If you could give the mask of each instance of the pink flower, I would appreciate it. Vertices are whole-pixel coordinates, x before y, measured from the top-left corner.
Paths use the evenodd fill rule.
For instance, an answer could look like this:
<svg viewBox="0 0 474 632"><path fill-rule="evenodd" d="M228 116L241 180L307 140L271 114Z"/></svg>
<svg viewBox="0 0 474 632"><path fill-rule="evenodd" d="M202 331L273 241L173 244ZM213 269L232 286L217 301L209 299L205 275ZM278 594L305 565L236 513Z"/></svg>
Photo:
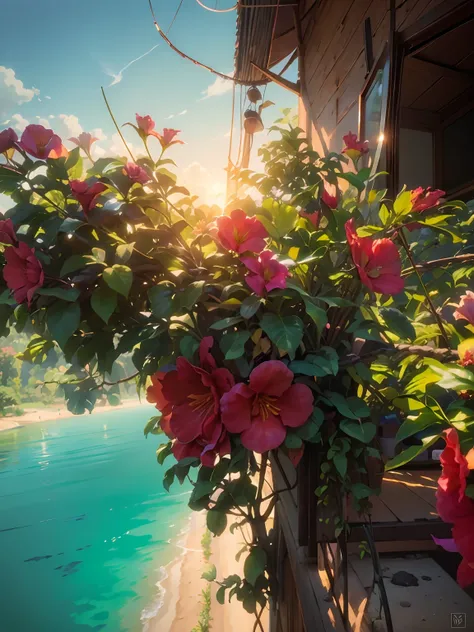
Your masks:
<svg viewBox="0 0 474 632"><path fill-rule="evenodd" d="M157 133L156 135L159 140L163 150L175 144L185 144L180 140L174 140L175 136L180 133L180 130L170 129L165 127L162 134Z"/></svg>
<svg viewBox="0 0 474 632"><path fill-rule="evenodd" d="M267 231L261 222L257 219L253 217L248 217L246 213L240 209L236 209L232 211L230 216L221 216L216 219L218 230L217 236L222 245L227 249L236 252L240 254L246 252L261 252L265 247L265 239L268 235Z"/></svg>
<svg viewBox="0 0 474 632"><path fill-rule="evenodd" d="M137 113L136 116L136 120L139 132L141 131L145 137L151 135L155 136L155 137L159 138L159 134L154 130L155 126L155 122L149 115L141 116Z"/></svg>
<svg viewBox="0 0 474 632"><path fill-rule="evenodd" d="M8 128L0 132L0 153L3 153L15 147L15 143L18 141L18 137L15 131L11 128Z"/></svg>
<svg viewBox="0 0 474 632"><path fill-rule="evenodd" d="M470 325L474 325L474 292L467 290L465 295L461 296L460 302L454 314L455 320L463 319L469 321Z"/></svg>
<svg viewBox="0 0 474 632"><path fill-rule="evenodd" d="M96 199L99 195L107 189L106 185L100 182L96 182L89 186L86 181L72 180L70 183L72 194L81 205L86 214L93 208L95 207Z"/></svg>
<svg viewBox="0 0 474 632"><path fill-rule="evenodd" d="M178 459L185 456L200 456L202 463L209 464L217 454L221 455L230 451L230 443L220 418L220 397L234 385L233 375L226 368L217 368L216 363L210 352L213 342L213 337L206 337L201 342L199 351L200 357L200 367L195 366L182 356L177 359L176 369L165 374L156 374L154 383L149 391L149 397L154 401L165 417L169 417L169 435L177 438L173 450Z"/></svg>
<svg viewBox="0 0 474 632"><path fill-rule="evenodd" d="M349 131L349 133L342 138L345 144L343 151L345 153L355 162L361 155L368 153L369 150L368 145L368 141L363 141L363 142L358 139L357 135Z"/></svg>
<svg viewBox="0 0 474 632"><path fill-rule="evenodd" d="M447 194L441 190L434 190L429 187L425 189L419 187L411 192L412 212L421 212L437 206L440 204L440 199Z"/></svg>
<svg viewBox="0 0 474 632"><path fill-rule="evenodd" d="M159 411L161 411L162 415L159 423L164 433L171 439L175 438L171 430L170 423L172 405L163 397L163 380L166 374L163 372L159 372L151 377L152 383L147 389L147 393L146 398L149 403L154 403Z"/></svg>
<svg viewBox="0 0 474 632"><path fill-rule="evenodd" d="M402 291L404 287L404 281L401 276L401 261L399 253L395 245L391 240L386 238L373 240L369 237L358 237L356 232L354 218L346 222L345 226L347 238L350 247L353 260L357 268L361 280L370 290L383 294L396 294Z"/></svg>
<svg viewBox="0 0 474 632"><path fill-rule="evenodd" d="M452 533L454 542L439 543L443 546L448 545L449 549L458 551L463 558L458 570L457 577L458 582L463 588L468 586L474 582L474 501L465 495L466 485L466 480L470 470L468 458L463 455L461 451L457 432L453 427L445 431L446 446L441 455L440 459L442 467L442 473L438 481L437 500L437 511L444 522L453 523Z"/></svg>
<svg viewBox="0 0 474 632"><path fill-rule="evenodd" d="M35 291L43 285L44 281L44 274L42 266L40 262L35 255L34 249L29 248L27 244L23 242L19 242L18 247L11 246L5 249L4 255L6 260L6 264L3 270L4 279L8 287L13 291L15 299L19 305L27 300L30 306Z"/></svg>
<svg viewBox="0 0 474 632"><path fill-rule="evenodd" d="M98 138L92 136L92 134L85 132L81 132L78 137L72 137L68 139L75 144L86 153L89 158L90 156L91 148L92 144L98 140Z"/></svg>
<svg viewBox="0 0 474 632"><path fill-rule="evenodd" d="M128 176L131 181L136 182L141 184L145 184L150 181L150 177L146 171L140 166L134 163L128 162L123 169L123 173Z"/></svg>
<svg viewBox="0 0 474 632"><path fill-rule="evenodd" d="M322 201L331 209L336 209L338 205L338 199L337 195L333 196L328 193L326 189L327 188L323 188L323 193L321 197Z"/></svg>
<svg viewBox="0 0 474 632"><path fill-rule="evenodd" d="M60 137L51 130L39 125L31 124L26 127L22 135L19 145L22 149L34 157L39 159L56 158L67 155L67 151L63 145Z"/></svg>
<svg viewBox="0 0 474 632"><path fill-rule="evenodd" d="M294 428L300 427L307 421L313 410L313 396L310 388L303 384L292 384L294 375L282 361L271 360L262 363L253 370L250 376L248 386L240 382L221 398L222 422L229 433L241 433L242 444L248 449L260 453L277 448L286 440L287 427Z"/></svg>
<svg viewBox="0 0 474 632"><path fill-rule="evenodd" d="M464 341L458 346L458 351L460 363L463 367L470 366L474 366L474 338L469 338Z"/></svg>
<svg viewBox="0 0 474 632"><path fill-rule="evenodd" d="M0 243L4 244L13 245L17 244L17 238L14 226L11 219L7 219L5 220L0 220Z"/></svg>
<svg viewBox="0 0 474 632"><path fill-rule="evenodd" d="M273 253L269 250L265 250L257 257L242 257L241 260L251 273L245 277L246 282L255 293L260 296L264 296L265 293L277 288L284 289L286 286L286 279L290 274L286 266L278 262Z"/></svg>

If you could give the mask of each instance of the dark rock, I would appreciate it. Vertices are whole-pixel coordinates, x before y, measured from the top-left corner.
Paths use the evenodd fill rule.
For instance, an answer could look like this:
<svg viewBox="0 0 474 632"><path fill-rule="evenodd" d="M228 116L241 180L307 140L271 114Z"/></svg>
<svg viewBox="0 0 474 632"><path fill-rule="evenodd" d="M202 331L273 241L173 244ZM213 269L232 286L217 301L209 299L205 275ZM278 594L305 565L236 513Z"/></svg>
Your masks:
<svg viewBox="0 0 474 632"><path fill-rule="evenodd" d="M43 556L38 556L34 557L24 560L24 562L35 562L40 561L44 559L48 559L52 557L52 555L45 555Z"/></svg>
<svg viewBox="0 0 474 632"><path fill-rule="evenodd" d="M400 604L401 607L407 608L411 607L411 603L407 601L401 601Z"/></svg>
<svg viewBox="0 0 474 632"><path fill-rule="evenodd" d="M413 586L418 586L419 584L418 579L412 574L405 571L398 571L392 576L391 583L398 586L408 587Z"/></svg>
<svg viewBox="0 0 474 632"><path fill-rule="evenodd" d="M421 579L425 581L432 581L432 578L430 576L424 575L420 577L422 578Z"/></svg>

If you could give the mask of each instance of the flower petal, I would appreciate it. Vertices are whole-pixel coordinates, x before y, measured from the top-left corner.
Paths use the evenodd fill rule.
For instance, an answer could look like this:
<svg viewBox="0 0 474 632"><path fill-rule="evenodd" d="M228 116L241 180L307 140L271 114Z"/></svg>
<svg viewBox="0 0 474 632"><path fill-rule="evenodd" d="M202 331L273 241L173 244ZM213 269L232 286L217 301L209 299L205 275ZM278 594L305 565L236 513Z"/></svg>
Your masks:
<svg viewBox="0 0 474 632"><path fill-rule="evenodd" d="M286 437L286 431L279 418L273 415L269 415L264 421L261 417L254 417L250 428L241 433L242 444L248 449L258 453L262 453L279 447L284 441Z"/></svg>
<svg viewBox="0 0 474 632"><path fill-rule="evenodd" d="M239 433L249 428L251 424L251 398L253 393L246 385L239 383L232 388L229 392L224 394L220 400L221 416L222 422L228 431L232 433Z"/></svg>
<svg viewBox="0 0 474 632"><path fill-rule="evenodd" d="M280 409L280 416L284 425L295 428L304 424L312 414L314 397L310 388L303 384L293 384L279 399L277 404Z"/></svg>
<svg viewBox="0 0 474 632"><path fill-rule="evenodd" d="M249 383L250 388L256 393L264 393L273 396L278 396L285 392L291 385L294 375L283 362L276 360L270 360L262 363L253 370L250 376Z"/></svg>

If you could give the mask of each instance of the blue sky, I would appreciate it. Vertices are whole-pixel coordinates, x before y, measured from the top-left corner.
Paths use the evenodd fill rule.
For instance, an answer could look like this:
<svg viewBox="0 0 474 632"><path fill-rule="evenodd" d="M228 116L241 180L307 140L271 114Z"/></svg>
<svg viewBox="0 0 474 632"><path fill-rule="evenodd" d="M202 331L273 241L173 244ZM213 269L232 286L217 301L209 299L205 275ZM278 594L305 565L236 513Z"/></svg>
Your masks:
<svg viewBox="0 0 474 632"><path fill-rule="evenodd" d="M181 137L187 144L173 148L173 156L188 184L197 186L197 193L212 198L223 192L230 126L232 93L227 83L181 58L162 42L153 24L147 0L2 0L2 23L13 28L3 28L0 43L0 124L8 121L19 133L27 122L47 123L65 139L81 131L97 131L101 139L97 152L122 151L101 96L100 87L104 86L115 115L120 124L134 120L135 112L152 115L158 127L173 127L182 130ZM185 0L170 33L171 40L189 54L225 73L232 72L237 13L216 14L205 11L193 0ZM270 85L265 96L277 105L264 111L264 121L269 127L282 108L296 106L296 98L279 86ZM153 0L158 21L166 32L180 0ZM133 60L145 54L158 44L156 48L124 71L120 82L110 86L115 75ZM139 142L130 128L126 128L126 138L138 147ZM218 7L232 6L232 0L220 0ZM263 132L256 139L255 148L266 138ZM210 6L215 6L215 0L209 0Z"/></svg>

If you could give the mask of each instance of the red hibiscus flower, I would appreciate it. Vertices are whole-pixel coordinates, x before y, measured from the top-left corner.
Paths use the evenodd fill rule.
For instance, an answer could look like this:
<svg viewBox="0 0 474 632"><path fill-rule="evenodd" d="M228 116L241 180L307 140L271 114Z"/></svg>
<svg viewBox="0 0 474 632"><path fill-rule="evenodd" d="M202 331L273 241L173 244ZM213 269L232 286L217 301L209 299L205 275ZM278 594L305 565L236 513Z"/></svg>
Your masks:
<svg viewBox="0 0 474 632"><path fill-rule="evenodd" d="M155 134L159 141L161 145L163 150L164 150L175 144L184 144L184 142L180 140L175 140L175 137L181 132L178 130L168 128L164 128L162 134L156 133Z"/></svg>
<svg viewBox="0 0 474 632"><path fill-rule="evenodd" d="M470 366L474 366L474 338L469 338L461 343L458 347L458 351L460 363L463 367Z"/></svg>
<svg viewBox="0 0 474 632"><path fill-rule="evenodd" d="M95 207L96 200L99 195L107 189L106 185L100 182L96 182L92 185L88 185L87 182L78 180L72 180L70 183L72 194L81 205L86 214Z"/></svg>
<svg viewBox="0 0 474 632"><path fill-rule="evenodd" d="M213 342L213 337L205 337L200 344L200 367L195 366L182 356L177 359L176 369L163 375L158 373L155 377L155 384L150 387L149 396L156 401L157 408L161 410L165 417L169 416L169 435L175 437L177 441L173 449L176 455L200 456L202 462L208 463L218 454L224 454L223 450L230 451L230 445L220 418L220 397L235 384L232 375L226 368L217 368L215 361L210 352Z"/></svg>
<svg viewBox="0 0 474 632"><path fill-rule="evenodd" d="M440 203L440 199L447 194L441 190L434 190L430 187L424 189L420 187L411 191L412 212L422 212L439 205Z"/></svg>
<svg viewBox="0 0 474 632"><path fill-rule="evenodd" d="M342 138L345 144L343 151L345 153L355 162L359 159L361 155L368 153L369 149L368 145L368 141L360 141L357 135L349 131L349 133Z"/></svg>
<svg viewBox="0 0 474 632"><path fill-rule="evenodd" d="M163 397L163 387L162 382L166 374L163 372L159 372L151 377L152 384L147 389L147 394L146 398L149 403L154 403L156 407L162 414L162 416L159 423L164 433L171 439L175 438L171 430L170 423L172 405Z"/></svg>
<svg viewBox="0 0 474 632"><path fill-rule="evenodd" d="M24 151L36 158L43 159L52 158L56 158L67 155L67 150L62 144L61 138L51 130L39 125L31 124L26 127L21 137L19 145Z"/></svg>
<svg viewBox="0 0 474 632"><path fill-rule="evenodd" d="M12 220L10 218L5 220L0 220L0 243L4 244L13 245L17 244L17 238Z"/></svg>
<svg viewBox="0 0 474 632"><path fill-rule="evenodd" d="M4 279L7 285L14 293L14 297L18 304L25 302L27 300L30 306L35 291L43 285L44 281L44 273L40 261L36 258L34 249L29 248L26 243L20 242L17 247L10 246L6 249L4 254L6 261L3 271Z"/></svg>
<svg viewBox="0 0 474 632"><path fill-rule="evenodd" d="M404 287L404 281L401 277L401 261L399 253L395 245L391 240L386 238L373 240L369 237L358 237L356 232L354 218L345 223L346 234L353 260L357 268L361 280L370 290L383 294L396 294L402 291Z"/></svg>
<svg viewBox="0 0 474 632"><path fill-rule="evenodd" d="M315 211L311 213L303 210L299 212L299 216L303 217L309 221L315 228L316 229L318 229L320 224L322 214L321 211Z"/></svg>
<svg viewBox="0 0 474 632"><path fill-rule="evenodd" d="M251 252L260 253L265 247L265 238L269 236L262 223L258 219L249 217L242 209L236 209L232 211L230 216L221 216L216 219L218 230L217 236L222 245L227 249L240 254L246 252Z"/></svg>
<svg viewBox="0 0 474 632"><path fill-rule="evenodd" d="M265 250L257 257L242 257L241 260L251 273L245 276L246 282L257 295L264 297L265 293L277 288L284 289L286 286L286 279L290 274L286 266L278 262L274 255L271 251Z"/></svg>
<svg viewBox="0 0 474 632"><path fill-rule="evenodd" d="M141 184L145 184L150 181L150 177L144 169L138 165L134 163L128 162L123 169L123 173L128 176L131 181L136 182Z"/></svg>
<svg viewBox="0 0 474 632"><path fill-rule="evenodd" d="M77 136L79 137L72 137L68 139L75 144L84 151L89 158L91 157L91 148L92 144L98 140L98 138L94 137L89 132L83 132Z"/></svg>
<svg viewBox="0 0 474 632"><path fill-rule="evenodd" d="M321 198L324 203L331 209L336 209L338 204L338 199L337 195L334 196L328 193L328 191L324 187L323 192Z"/></svg>
<svg viewBox="0 0 474 632"><path fill-rule="evenodd" d="M463 319L468 321L472 325L474 325L474 292L467 290L466 294L462 296L459 304L454 314L455 320Z"/></svg>
<svg viewBox="0 0 474 632"><path fill-rule="evenodd" d="M223 424L230 433L241 433L242 444L248 449L258 453L262 453L277 448L284 442L288 427L292 428L301 427L307 420L313 411L313 396L309 387L302 384L292 384L294 375L283 362L271 360L264 362L255 368L250 375L249 384L239 383L221 398L221 411Z"/></svg>
<svg viewBox="0 0 474 632"><path fill-rule="evenodd" d="M15 131L11 128L8 128L0 132L0 153L3 153L15 147L15 143L18 141L18 137Z"/></svg>
<svg viewBox="0 0 474 632"><path fill-rule="evenodd" d="M457 580L462 587L466 587L474 582L474 501L465 495L466 485L466 479L469 473L469 460L461 452L458 435L454 427L445 431L446 446L441 455L440 460L443 468L442 473L438 481L437 500L437 512L445 522L453 523L452 533L454 542L450 541L438 541L436 542L448 550L456 550L462 555L463 559L458 569ZM468 456L472 458L472 449Z"/></svg>

